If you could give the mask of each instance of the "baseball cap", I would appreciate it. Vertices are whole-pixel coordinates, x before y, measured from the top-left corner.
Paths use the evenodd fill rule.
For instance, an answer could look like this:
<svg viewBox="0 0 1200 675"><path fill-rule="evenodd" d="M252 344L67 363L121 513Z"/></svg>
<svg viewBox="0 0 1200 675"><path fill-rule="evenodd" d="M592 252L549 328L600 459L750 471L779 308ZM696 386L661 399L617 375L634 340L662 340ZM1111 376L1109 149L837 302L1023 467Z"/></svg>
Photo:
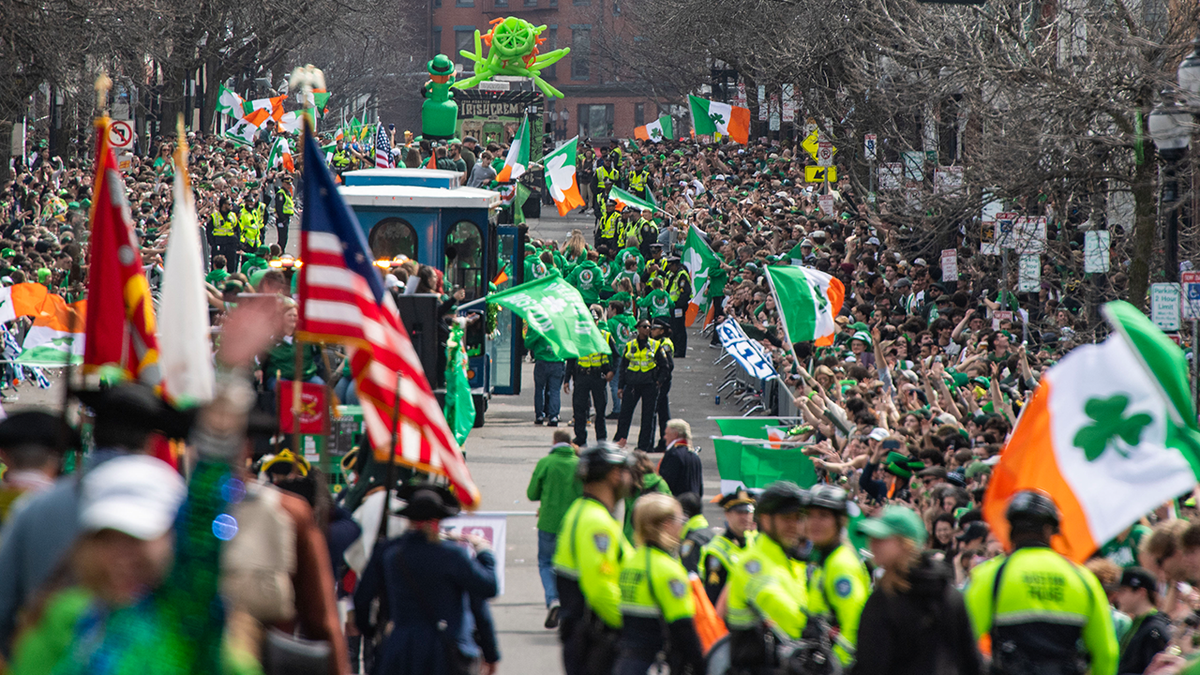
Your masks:
<svg viewBox="0 0 1200 675"><path fill-rule="evenodd" d="M1150 572L1143 568L1135 566L1124 570L1119 583L1119 587L1123 587L1137 589L1145 589L1149 591L1153 594L1157 588L1157 583L1155 578Z"/></svg>
<svg viewBox="0 0 1200 675"><path fill-rule="evenodd" d="M963 531L955 538L961 542L966 542L978 539L986 539L990 532L990 528L985 521L977 520L969 523Z"/></svg>
<svg viewBox="0 0 1200 675"><path fill-rule="evenodd" d="M888 430L881 427L875 427L868 435L869 439L877 441L884 441L889 435Z"/></svg>
<svg viewBox="0 0 1200 675"><path fill-rule="evenodd" d="M861 534L874 539L883 539L894 536L898 536L909 540L919 545L923 545L927 537L927 533L921 517L909 508L896 505L889 505L884 508L878 517L867 519L859 523L858 529Z"/></svg>
<svg viewBox="0 0 1200 675"><path fill-rule="evenodd" d="M119 531L141 540L154 540L170 530L188 489L178 472L160 460L145 455L127 455L104 462L87 474L83 480L79 520L83 532L94 532L107 529Z"/></svg>

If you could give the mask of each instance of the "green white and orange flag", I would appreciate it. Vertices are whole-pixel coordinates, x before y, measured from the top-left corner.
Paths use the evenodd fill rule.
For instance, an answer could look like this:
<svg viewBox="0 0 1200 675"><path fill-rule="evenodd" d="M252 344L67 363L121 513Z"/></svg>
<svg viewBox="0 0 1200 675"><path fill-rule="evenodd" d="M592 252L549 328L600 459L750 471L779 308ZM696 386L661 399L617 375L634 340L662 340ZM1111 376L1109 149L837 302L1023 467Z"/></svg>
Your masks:
<svg viewBox="0 0 1200 675"><path fill-rule="evenodd" d="M717 133L723 134L742 144L747 144L749 139L750 109L688 95L695 135L711 135Z"/></svg>
<svg viewBox="0 0 1200 675"><path fill-rule="evenodd" d="M673 126L671 116L664 115L655 121L643 126L636 127L634 130L635 138L656 143L673 138Z"/></svg>
<svg viewBox="0 0 1200 675"><path fill-rule="evenodd" d="M626 191L614 186L610 190L608 197L616 201L616 211L622 211L628 206L634 207L639 211L646 209L653 211L658 211L657 206L653 203L639 198Z"/></svg>
<svg viewBox="0 0 1200 675"><path fill-rule="evenodd" d="M716 255L702 237L695 225L691 225L681 255L681 261L688 272L692 283L691 298L685 314L685 325L691 326L707 302L707 292L710 281L709 276L712 271L719 268L720 262Z"/></svg>
<svg viewBox="0 0 1200 675"><path fill-rule="evenodd" d="M1195 489L1200 463L1200 429L1189 385L1187 362L1181 350L1133 306L1123 301L1105 304L1104 313L1114 331L1103 344L1076 347L1043 376L1029 403L1025 406L992 474L982 513L999 537L1007 541L1009 525L1003 515L1012 496L1021 490L1040 490L1052 496L1061 514L1060 533L1051 542L1056 550L1077 562L1084 562L1095 550L1161 504Z"/></svg>
<svg viewBox="0 0 1200 675"><path fill-rule="evenodd" d="M513 140L506 157L504 166L496 177L497 182L509 182L515 180L525 173L529 165L530 149L529 127L527 117L522 122Z"/></svg>
<svg viewBox="0 0 1200 675"><path fill-rule="evenodd" d="M287 96L277 96L279 97L256 99L243 102L243 111L246 116L256 111L263 110L267 111L267 116L273 119L278 123L284 114L284 103Z"/></svg>
<svg viewBox="0 0 1200 675"><path fill-rule="evenodd" d="M41 313L36 316L22 343L22 351L15 361L23 365L34 367L54 367L65 366L68 358L73 363L81 363L85 349L86 299L69 305L58 295L51 294Z"/></svg>
<svg viewBox="0 0 1200 675"><path fill-rule="evenodd" d="M777 308L782 318L788 344L812 341L818 346L832 346L836 329L834 320L842 307L845 291L841 281L821 271L807 267L774 265L767 267L767 274Z"/></svg>
<svg viewBox="0 0 1200 675"><path fill-rule="evenodd" d="M584 206L585 202L579 191L576 167L578 137L575 137L545 157L544 161L546 185L560 215L564 216L574 208Z"/></svg>

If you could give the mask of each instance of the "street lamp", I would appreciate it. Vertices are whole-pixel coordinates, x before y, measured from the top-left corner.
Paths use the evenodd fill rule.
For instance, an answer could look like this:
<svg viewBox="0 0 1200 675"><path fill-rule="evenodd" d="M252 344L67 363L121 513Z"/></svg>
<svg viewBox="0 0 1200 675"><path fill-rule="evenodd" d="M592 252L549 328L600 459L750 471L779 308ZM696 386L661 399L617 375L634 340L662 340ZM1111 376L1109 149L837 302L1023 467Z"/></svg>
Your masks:
<svg viewBox="0 0 1200 675"><path fill-rule="evenodd" d="M1181 61L1177 71L1177 79L1179 88L1183 95L1183 102L1191 108L1200 108L1200 31L1193 41L1193 51Z"/></svg>
<svg viewBox="0 0 1200 675"><path fill-rule="evenodd" d="M1179 274L1178 255L1178 164L1185 156L1191 138L1190 113L1178 105L1171 90L1164 90L1161 101L1150 114L1148 120L1148 130L1164 163L1161 181L1162 189L1161 203L1167 214L1165 250L1167 281L1177 283Z"/></svg>

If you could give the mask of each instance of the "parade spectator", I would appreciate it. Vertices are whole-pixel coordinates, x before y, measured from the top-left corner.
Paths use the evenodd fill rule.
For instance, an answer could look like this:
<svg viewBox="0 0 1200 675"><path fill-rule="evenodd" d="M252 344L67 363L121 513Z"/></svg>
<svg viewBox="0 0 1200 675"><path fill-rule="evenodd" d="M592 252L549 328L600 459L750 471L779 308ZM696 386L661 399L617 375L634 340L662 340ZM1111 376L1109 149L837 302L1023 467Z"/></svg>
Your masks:
<svg viewBox="0 0 1200 675"><path fill-rule="evenodd" d="M579 461L570 431L558 430L553 433L553 444L549 454L538 461L527 488L527 499L539 502L537 527L538 541L537 561L547 609L547 616L544 624L547 629L558 628L560 604L553 565L553 561L563 517L572 502L582 495L582 485L576 476L576 470Z"/></svg>

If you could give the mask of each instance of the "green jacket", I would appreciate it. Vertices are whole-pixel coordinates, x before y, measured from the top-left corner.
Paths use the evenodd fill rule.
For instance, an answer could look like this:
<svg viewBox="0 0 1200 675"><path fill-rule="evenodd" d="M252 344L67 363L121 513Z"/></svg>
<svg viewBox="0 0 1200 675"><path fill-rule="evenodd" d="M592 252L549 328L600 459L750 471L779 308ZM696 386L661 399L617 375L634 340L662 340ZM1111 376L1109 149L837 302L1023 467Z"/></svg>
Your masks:
<svg viewBox="0 0 1200 675"><path fill-rule="evenodd" d="M588 260L574 267L566 280L578 290L586 305L590 306L599 302L601 288L603 280L603 272L595 262Z"/></svg>
<svg viewBox="0 0 1200 675"><path fill-rule="evenodd" d="M562 362L565 360L556 356L550 343L543 337L535 333L530 332L526 335L525 342L525 346L535 360L539 361L554 362Z"/></svg>
<svg viewBox="0 0 1200 675"><path fill-rule="evenodd" d="M527 490L527 499L540 502L538 513L537 528L542 531L558 535L565 512L575 500L582 496L582 485L576 476L576 469L579 461L574 449L570 444L560 444L552 447L550 453L537 462Z"/></svg>
<svg viewBox="0 0 1200 675"><path fill-rule="evenodd" d="M637 498L643 495L657 492L668 495L672 494L665 481L657 473L648 473L643 478L643 488L636 494L632 494L625 498L625 513L624 532L626 539L633 542L633 508Z"/></svg>
<svg viewBox="0 0 1200 675"><path fill-rule="evenodd" d="M612 335L617 347L617 354L624 354L625 344L636 336L636 320L631 313L617 315L608 320L607 325L607 329Z"/></svg>
<svg viewBox="0 0 1200 675"><path fill-rule="evenodd" d="M638 301L638 306L647 309L651 318L669 318L672 313L672 302L670 296L666 291L660 289L649 292L645 297Z"/></svg>
<svg viewBox="0 0 1200 675"><path fill-rule="evenodd" d="M269 350L262 364L264 378L275 377L277 370L280 374L278 379L287 380L294 380L295 352L295 343L281 339L276 345ZM317 374L317 361L320 357L319 345L309 343L305 345L305 352L303 356L303 380L307 381Z"/></svg>

